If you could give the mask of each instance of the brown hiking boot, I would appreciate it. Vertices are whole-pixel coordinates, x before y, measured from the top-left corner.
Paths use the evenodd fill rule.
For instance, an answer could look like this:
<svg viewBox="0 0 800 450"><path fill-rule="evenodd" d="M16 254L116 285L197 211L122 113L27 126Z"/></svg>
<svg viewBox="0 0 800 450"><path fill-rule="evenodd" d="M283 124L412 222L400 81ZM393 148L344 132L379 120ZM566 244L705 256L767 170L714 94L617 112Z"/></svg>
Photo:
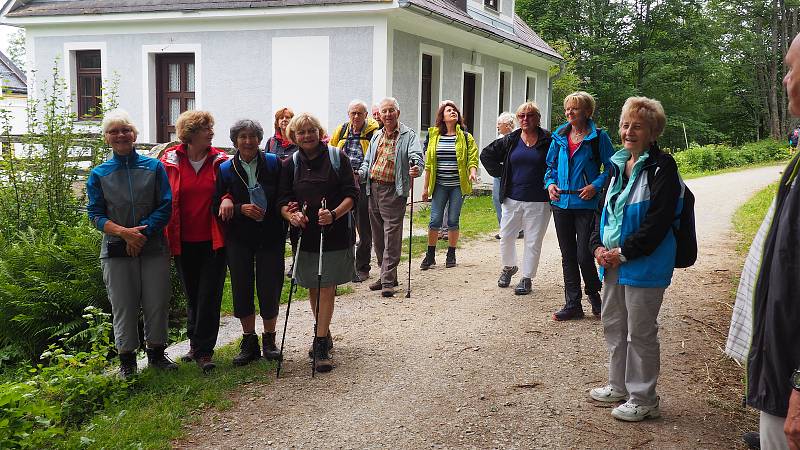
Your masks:
<svg viewBox="0 0 800 450"><path fill-rule="evenodd" d="M328 337L316 337L313 344L315 356L315 369L317 372L324 373L331 371L334 366L329 351Z"/></svg>
<svg viewBox="0 0 800 450"><path fill-rule="evenodd" d="M204 356L199 356L195 358L195 362L200 369L206 374L210 373L216 366L212 359L211 355L202 355Z"/></svg>

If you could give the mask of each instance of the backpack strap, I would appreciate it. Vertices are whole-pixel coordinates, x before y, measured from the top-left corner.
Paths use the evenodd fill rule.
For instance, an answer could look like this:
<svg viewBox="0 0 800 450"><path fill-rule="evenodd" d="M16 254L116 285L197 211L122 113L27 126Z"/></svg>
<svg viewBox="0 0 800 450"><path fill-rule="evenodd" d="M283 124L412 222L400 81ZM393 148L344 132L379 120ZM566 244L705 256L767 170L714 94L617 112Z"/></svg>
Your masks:
<svg viewBox="0 0 800 450"><path fill-rule="evenodd" d="M594 159L598 165L598 167L603 164L600 155L599 145L600 136L605 131L601 128L597 128L597 135L595 139L591 140L592 155Z"/></svg>
<svg viewBox="0 0 800 450"><path fill-rule="evenodd" d="M264 153L267 168L271 172L275 172L279 171L279 160L277 156L273 153Z"/></svg>

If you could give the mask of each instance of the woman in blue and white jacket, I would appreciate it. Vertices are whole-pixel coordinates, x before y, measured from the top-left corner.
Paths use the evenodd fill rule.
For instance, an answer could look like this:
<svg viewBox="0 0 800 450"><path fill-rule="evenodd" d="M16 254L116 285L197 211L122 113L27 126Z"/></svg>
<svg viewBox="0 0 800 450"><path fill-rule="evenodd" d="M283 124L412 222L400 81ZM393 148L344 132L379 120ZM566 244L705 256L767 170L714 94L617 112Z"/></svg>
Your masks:
<svg viewBox="0 0 800 450"><path fill-rule="evenodd" d="M656 384L660 369L660 353L657 318L666 288L670 285L675 264L676 240L672 228L681 210L684 187L673 158L659 149L655 141L664 131L666 118L660 102L643 97L630 97L624 104L620 119L620 132L623 148L611 158L609 176L600 197L591 245L596 261L600 264L604 282L602 316L605 337L610 356L608 385L590 390L591 398L604 402L628 401L612 410L613 417L627 421L639 421L660 416Z"/></svg>
<svg viewBox="0 0 800 450"><path fill-rule="evenodd" d="M556 232L562 257L562 266L565 290L565 306L553 315L554 320L581 319L584 315L581 305L581 274L583 278L585 292L588 297L594 316L600 316L601 310L600 290L601 286L588 244L597 202L597 195L606 179L610 157L615 152L606 131L598 129L592 119L595 106L595 99L587 92L576 92L567 96L564 101L565 115L568 121L552 134L552 141L546 158L547 166L544 183L550 198ZM601 164L606 169L601 172Z"/></svg>
<svg viewBox="0 0 800 450"><path fill-rule="evenodd" d="M168 319L171 288L169 251L163 231L172 214L172 194L165 168L160 161L137 153L134 147L138 131L126 111L115 110L106 113L101 124L106 143L112 147L113 154L110 159L92 170L87 180L88 214L93 225L103 233L100 254L102 272L113 314L113 327L116 347L120 358L120 374L124 379L133 376L137 372L136 351L139 347L138 320L141 308L144 318L144 335L149 366L161 369L177 369L176 365L166 357L164 351L168 342Z"/></svg>

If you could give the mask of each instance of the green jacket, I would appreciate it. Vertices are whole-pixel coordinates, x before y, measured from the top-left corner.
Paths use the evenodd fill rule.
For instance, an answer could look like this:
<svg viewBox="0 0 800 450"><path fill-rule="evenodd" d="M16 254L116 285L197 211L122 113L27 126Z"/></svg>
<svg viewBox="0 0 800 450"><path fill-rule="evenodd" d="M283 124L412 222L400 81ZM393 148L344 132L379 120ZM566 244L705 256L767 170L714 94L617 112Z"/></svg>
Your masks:
<svg viewBox="0 0 800 450"><path fill-rule="evenodd" d="M478 165L478 149L473 137L470 133L462 131L461 127L457 123L456 128L456 143L455 143L460 182L460 186L462 195L469 195L472 191L472 185L469 179L469 172L472 167L477 169ZM440 136L440 131L438 127L430 127L428 133L427 146L425 156L425 170L429 172L429 179L428 194L432 196L435 186L437 166L437 160L436 151Z"/></svg>

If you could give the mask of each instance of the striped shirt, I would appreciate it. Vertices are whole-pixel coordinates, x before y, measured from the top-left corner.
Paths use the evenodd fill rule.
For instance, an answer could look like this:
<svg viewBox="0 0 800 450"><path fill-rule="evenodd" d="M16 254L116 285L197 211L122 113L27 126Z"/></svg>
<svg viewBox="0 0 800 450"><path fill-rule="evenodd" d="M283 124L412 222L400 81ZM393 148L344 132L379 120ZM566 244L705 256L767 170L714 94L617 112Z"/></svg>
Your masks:
<svg viewBox="0 0 800 450"><path fill-rule="evenodd" d="M376 153L375 160L370 171L370 176L372 180L383 183L395 183L395 169L396 143L399 136L399 129L395 129L389 136L384 132L381 136Z"/></svg>
<svg viewBox="0 0 800 450"><path fill-rule="evenodd" d="M440 136L436 149L437 166L436 169L436 183L443 186L454 187L460 186L460 180L455 146L456 136Z"/></svg>

